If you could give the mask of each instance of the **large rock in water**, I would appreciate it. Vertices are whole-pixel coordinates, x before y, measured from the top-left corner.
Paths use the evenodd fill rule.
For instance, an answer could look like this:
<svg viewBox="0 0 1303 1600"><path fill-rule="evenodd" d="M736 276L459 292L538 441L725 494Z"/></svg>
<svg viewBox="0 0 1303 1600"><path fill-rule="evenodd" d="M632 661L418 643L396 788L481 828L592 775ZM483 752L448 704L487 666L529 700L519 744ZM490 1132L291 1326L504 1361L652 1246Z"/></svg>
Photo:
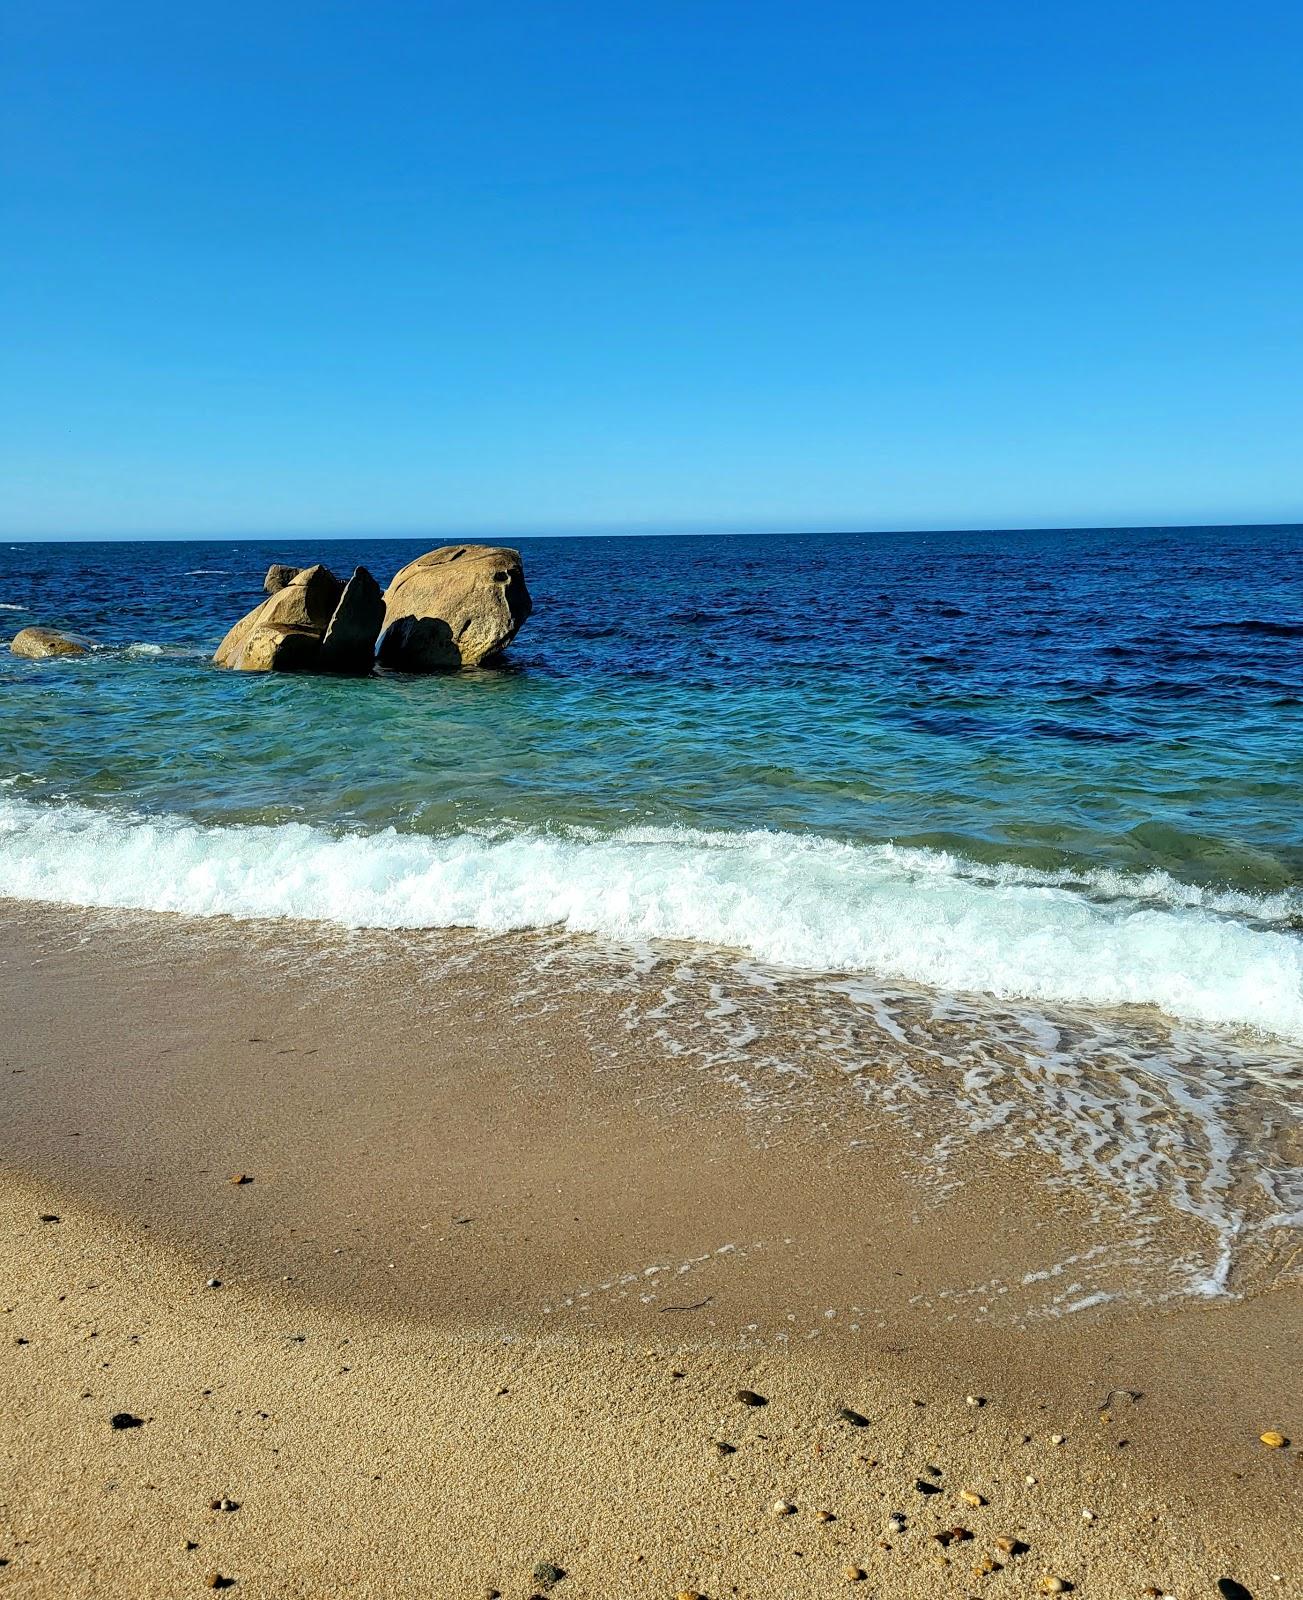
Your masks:
<svg viewBox="0 0 1303 1600"><path fill-rule="evenodd" d="M401 569L385 591L384 629L378 653L382 664L400 670L422 672L457 669L491 661L505 649L533 610L519 553L512 549L458 544L428 552Z"/></svg>
<svg viewBox="0 0 1303 1600"><path fill-rule="evenodd" d="M22 629L11 641L10 647L12 654L29 659L43 659L86 655L91 647L86 642L53 629L35 626Z"/></svg>
<svg viewBox="0 0 1303 1600"><path fill-rule="evenodd" d="M366 569L358 568L346 585L321 564L295 572L289 581L229 630L213 657L215 664L244 671L326 671L365 674L371 670L382 613L379 586Z"/></svg>

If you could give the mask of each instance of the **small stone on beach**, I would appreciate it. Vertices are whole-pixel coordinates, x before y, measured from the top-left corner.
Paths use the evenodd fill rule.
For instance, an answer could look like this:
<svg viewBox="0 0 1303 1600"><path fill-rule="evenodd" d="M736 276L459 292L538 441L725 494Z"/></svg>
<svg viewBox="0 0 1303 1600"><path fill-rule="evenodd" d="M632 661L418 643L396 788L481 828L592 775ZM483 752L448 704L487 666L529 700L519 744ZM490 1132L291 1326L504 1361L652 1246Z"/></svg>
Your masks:
<svg viewBox="0 0 1303 1600"><path fill-rule="evenodd" d="M1274 1429L1263 1432L1259 1437L1262 1444L1270 1448L1276 1449L1285 1447L1289 1441L1280 1431Z"/></svg>
<svg viewBox="0 0 1303 1600"><path fill-rule="evenodd" d="M865 1569L852 1565L848 1565L843 1570L843 1576L847 1582L857 1582L865 1580L867 1576Z"/></svg>
<svg viewBox="0 0 1303 1600"><path fill-rule="evenodd" d="M1020 1540L1010 1536L998 1536L993 1541L997 1551L1003 1554L1010 1555L1021 1552L1025 1547Z"/></svg>
<svg viewBox="0 0 1303 1600"><path fill-rule="evenodd" d="M228 1180L229 1184L240 1186L249 1184L254 1181L250 1175L243 1173L238 1173L230 1176Z"/></svg>
<svg viewBox="0 0 1303 1600"><path fill-rule="evenodd" d="M137 1428L144 1425L144 1419L127 1412L119 1412L110 1417L110 1427L115 1430L123 1430Z"/></svg>
<svg viewBox="0 0 1303 1600"><path fill-rule="evenodd" d="M736 1392L735 1398L744 1405L750 1407L760 1407L768 1404L767 1398L752 1390L746 1389L741 1389Z"/></svg>
<svg viewBox="0 0 1303 1600"><path fill-rule="evenodd" d="M852 1408L844 1406L837 1411L837 1418L854 1427L860 1428L869 1426L869 1419Z"/></svg>
<svg viewBox="0 0 1303 1600"><path fill-rule="evenodd" d="M535 1582L545 1587L549 1587L562 1581L566 1575L565 1570L550 1562L540 1562L535 1567L532 1575Z"/></svg>
<svg viewBox="0 0 1303 1600"><path fill-rule="evenodd" d="M987 1502L982 1495L976 1491L969 1489L959 1491L959 1499L967 1505L975 1508L984 1506Z"/></svg>
<svg viewBox="0 0 1303 1600"><path fill-rule="evenodd" d="M62 1220L58 1214L46 1213L44 1214L39 1214L39 1219L42 1224L53 1224L58 1223Z"/></svg>
<svg viewBox="0 0 1303 1600"><path fill-rule="evenodd" d="M214 1277L206 1280L205 1287L210 1290L219 1288L223 1285L220 1279Z"/></svg>
<svg viewBox="0 0 1303 1600"><path fill-rule="evenodd" d="M815 1520L821 1523L829 1523L835 1519L835 1514L828 1510L819 1510L815 1512Z"/></svg>
<svg viewBox="0 0 1303 1600"><path fill-rule="evenodd" d="M1038 1587L1040 1592L1048 1594L1056 1594L1068 1592L1072 1586L1067 1581L1057 1576L1046 1574L1039 1580Z"/></svg>
<svg viewBox="0 0 1303 1600"><path fill-rule="evenodd" d="M784 1516L792 1514L796 1511L796 1507L792 1502L781 1499L774 1502L771 1508L771 1514L775 1516Z"/></svg>

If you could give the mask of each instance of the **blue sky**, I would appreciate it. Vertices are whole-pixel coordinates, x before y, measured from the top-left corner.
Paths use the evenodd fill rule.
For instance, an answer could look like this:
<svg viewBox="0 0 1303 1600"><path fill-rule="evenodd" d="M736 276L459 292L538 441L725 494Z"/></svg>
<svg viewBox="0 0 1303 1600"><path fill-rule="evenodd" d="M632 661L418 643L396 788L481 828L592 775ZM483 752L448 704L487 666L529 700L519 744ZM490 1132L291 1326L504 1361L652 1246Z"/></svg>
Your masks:
<svg viewBox="0 0 1303 1600"><path fill-rule="evenodd" d="M7 0L1 11L0 532L13 536L272 532L486 534L544 531L1008 526L1303 519L1303 6L1178 3L616 4L81 4Z"/></svg>

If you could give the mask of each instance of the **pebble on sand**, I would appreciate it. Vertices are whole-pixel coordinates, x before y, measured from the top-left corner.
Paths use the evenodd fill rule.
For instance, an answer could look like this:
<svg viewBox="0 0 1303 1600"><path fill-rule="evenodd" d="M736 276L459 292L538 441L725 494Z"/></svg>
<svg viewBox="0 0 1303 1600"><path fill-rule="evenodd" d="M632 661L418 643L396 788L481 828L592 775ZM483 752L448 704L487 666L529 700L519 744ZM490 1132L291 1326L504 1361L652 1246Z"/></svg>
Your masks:
<svg viewBox="0 0 1303 1600"><path fill-rule="evenodd" d="M695 1590L680 1590L676 1596L676 1600L705 1600L705 1597Z"/></svg>
<svg viewBox="0 0 1303 1600"><path fill-rule="evenodd" d="M987 1502L983 1496L975 1490L964 1489L959 1492L959 1499L968 1506L976 1508L984 1506Z"/></svg>
<svg viewBox="0 0 1303 1600"><path fill-rule="evenodd" d="M535 1567L532 1574L534 1582L544 1587L549 1587L562 1581L566 1575L565 1570L551 1562L539 1562Z"/></svg>
<svg viewBox="0 0 1303 1600"><path fill-rule="evenodd" d="M746 1389L741 1389L736 1392L735 1398L744 1405L751 1407L760 1407L768 1404L767 1398L752 1390Z"/></svg>
<svg viewBox="0 0 1303 1600"><path fill-rule="evenodd" d="M120 1412L112 1415L110 1421L111 1428L115 1430L121 1430L137 1428L144 1425L144 1419L127 1412Z"/></svg>
<svg viewBox="0 0 1303 1600"><path fill-rule="evenodd" d="M835 1520L835 1514L829 1510L822 1509L815 1512L815 1520L821 1523L829 1523Z"/></svg>
<svg viewBox="0 0 1303 1600"><path fill-rule="evenodd" d="M1259 1436L1262 1444L1270 1448L1276 1449L1285 1447L1289 1442L1287 1438L1280 1431L1272 1429L1264 1432Z"/></svg>
<svg viewBox="0 0 1303 1600"><path fill-rule="evenodd" d="M254 1181L252 1176L241 1172L230 1176L228 1182L234 1185L240 1186L249 1184Z"/></svg>
<svg viewBox="0 0 1303 1600"><path fill-rule="evenodd" d="M867 1417L850 1407L844 1406L837 1411L837 1418L846 1422L853 1427L862 1428L870 1425Z"/></svg>
<svg viewBox="0 0 1303 1600"><path fill-rule="evenodd" d="M1039 1579L1038 1587L1039 1591L1046 1594L1058 1594L1068 1592L1072 1587L1070 1583L1062 1578L1054 1575L1046 1574Z"/></svg>
<svg viewBox="0 0 1303 1600"><path fill-rule="evenodd" d="M867 1571L859 1566L849 1565L843 1569L843 1576L847 1582L855 1582L864 1581L867 1577Z"/></svg>
<svg viewBox="0 0 1303 1600"><path fill-rule="evenodd" d="M997 1536L993 1542L997 1552L1008 1555L1019 1553L1027 1548L1021 1541L1011 1536Z"/></svg>
<svg viewBox="0 0 1303 1600"><path fill-rule="evenodd" d="M795 1504L785 1499L778 1499L771 1507L771 1514L775 1516L785 1516L793 1514L796 1510Z"/></svg>

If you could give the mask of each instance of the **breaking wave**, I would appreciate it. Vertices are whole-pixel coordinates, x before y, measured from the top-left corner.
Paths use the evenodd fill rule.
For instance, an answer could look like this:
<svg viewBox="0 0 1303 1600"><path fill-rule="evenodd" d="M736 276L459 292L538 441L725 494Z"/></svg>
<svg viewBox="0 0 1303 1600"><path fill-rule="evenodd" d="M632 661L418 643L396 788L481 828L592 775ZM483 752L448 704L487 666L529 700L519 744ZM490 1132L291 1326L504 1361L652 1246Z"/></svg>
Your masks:
<svg viewBox="0 0 1303 1600"><path fill-rule="evenodd" d="M944 990L1094 1006L1152 1005L1177 1018L1303 1040L1303 942L1292 931L1303 908L1297 892L1262 897L1183 884L1165 874L1039 872L1014 865L984 866L945 852L765 831L731 833L662 828L618 831L498 829L441 834L332 832L306 824L205 826L178 816L156 816L0 799L0 895L92 906L144 909L192 915L321 920L357 928L463 927L489 931L556 928L623 941L685 940L741 952L776 968L898 978Z"/></svg>

